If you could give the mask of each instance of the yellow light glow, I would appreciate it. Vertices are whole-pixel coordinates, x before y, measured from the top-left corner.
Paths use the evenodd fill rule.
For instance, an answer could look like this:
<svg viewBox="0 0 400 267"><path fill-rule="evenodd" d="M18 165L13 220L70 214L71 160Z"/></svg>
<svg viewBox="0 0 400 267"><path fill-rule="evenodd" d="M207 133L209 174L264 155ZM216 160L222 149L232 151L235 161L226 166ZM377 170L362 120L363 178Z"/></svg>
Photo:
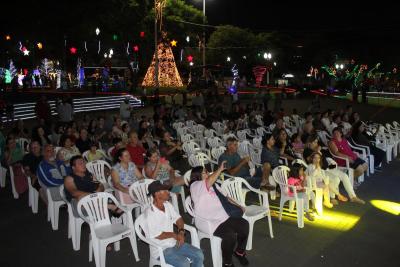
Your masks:
<svg viewBox="0 0 400 267"><path fill-rule="evenodd" d="M174 47L178 46L177 45L177 41L176 40L172 40L171 42L171 46Z"/></svg>
<svg viewBox="0 0 400 267"><path fill-rule="evenodd" d="M38 49L42 49L43 48L43 44L39 42L38 44L37 42L37 45Z"/></svg>
<svg viewBox="0 0 400 267"><path fill-rule="evenodd" d="M360 216L325 209L322 216L316 215L314 221L310 221L304 217L304 222L306 225L340 231L347 231L354 227L359 220ZM297 221L296 211L290 214L289 210L284 208L282 216L282 220L286 220L293 221L295 224ZM275 208L278 209L271 212L272 217L278 217L279 214L279 207L275 207L271 206L271 208Z"/></svg>
<svg viewBox="0 0 400 267"><path fill-rule="evenodd" d="M370 203L375 207L379 209L394 215L397 215L397 217L400 213L400 203L393 202L389 201L381 200L371 200Z"/></svg>
<svg viewBox="0 0 400 267"><path fill-rule="evenodd" d="M11 39L10 35L6 35L6 39L7 41L10 40L11 40Z"/></svg>

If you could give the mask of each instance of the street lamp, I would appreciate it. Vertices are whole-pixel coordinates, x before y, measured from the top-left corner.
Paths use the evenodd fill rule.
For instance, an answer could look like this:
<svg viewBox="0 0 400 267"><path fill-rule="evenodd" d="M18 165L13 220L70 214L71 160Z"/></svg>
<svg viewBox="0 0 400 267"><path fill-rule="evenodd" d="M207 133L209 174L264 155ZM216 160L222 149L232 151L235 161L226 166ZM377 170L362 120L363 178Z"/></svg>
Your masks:
<svg viewBox="0 0 400 267"><path fill-rule="evenodd" d="M98 28L96 28L95 32L97 36L99 35L100 31L100 29Z"/></svg>
<svg viewBox="0 0 400 267"><path fill-rule="evenodd" d="M265 52L263 55L264 59L266 59L268 61L272 59L272 54L269 52ZM267 66L267 83L268 85L270 81L269 80L269 69L268 67L270 66ZM276 62L274 62L275 67L276 66Z"/></svg>
<svg viewBox="0 0 400 267"><path fill-rule="evenodd" d="M230 62L231 61L231 57L228 56L227 58L227 62Z"/></svg>

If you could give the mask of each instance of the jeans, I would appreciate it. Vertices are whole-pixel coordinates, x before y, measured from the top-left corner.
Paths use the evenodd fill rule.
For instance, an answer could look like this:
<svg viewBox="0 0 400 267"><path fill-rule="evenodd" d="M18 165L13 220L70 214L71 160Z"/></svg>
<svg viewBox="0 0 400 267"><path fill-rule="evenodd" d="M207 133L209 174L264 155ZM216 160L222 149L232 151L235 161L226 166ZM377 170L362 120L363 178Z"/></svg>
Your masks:
<svg viewBox="0 0 400 267"><path fill-rule="evenodd" d="M220 237L222 241L221 245L223 262L225 264L232 264L232 254L233 254L236 242L237 240L237 246L236 250L241 253L245 252L248 237L249 233L249 224L245 219L241 218L237 218L229 217L227 220L218 226L213 235Z"/></svg>
<svg viewBox="0 0 400 267"><path fill-rule="evenodd" d="M175 247L168 248L164 250L164 256L166 263L167 263L176 267L202 267L203 265L204 256L202 250L192 246L192 245L185 243L179 247Z"/></svg>

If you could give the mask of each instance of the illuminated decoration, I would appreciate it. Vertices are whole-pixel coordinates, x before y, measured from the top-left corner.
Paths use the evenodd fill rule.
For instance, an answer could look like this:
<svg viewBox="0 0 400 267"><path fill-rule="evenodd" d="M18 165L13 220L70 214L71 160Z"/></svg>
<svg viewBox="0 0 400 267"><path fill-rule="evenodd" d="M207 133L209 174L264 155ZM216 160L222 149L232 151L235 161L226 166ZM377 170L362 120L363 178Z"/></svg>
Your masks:
<svg viewBox="0 0 400 267"><path fill-rule="evenodd" d="M381 200L371 200L370 203L375 207L381 210L396 216L400 215L400 203L393 202L389 201Z"/></svg>
<svg viewBox="0 0 400 267"><path fill-rule="evenodd" d="M189 65L192 66L195 64L192 62L190 62Z"/></svg>
<svg viewBox="0 0 400 267"><path fill-rule="evenodd" d="M38 45L37 46L40 51L43 47L43 44L40 42L36 44Z"/></svg>
<svg viewBox="0 0 400 267"><path fill-rule="evenodd" d="M227 62L230 62L231 61L231 57L228 56L227 58Z"/></svg>
<svg viewBox="0 0 400 267"><path fill-rule="evenodd" d="M139 71L139 65L137 61L131 61L129 64L131 68L134 73Z"/></svg>
<svg viewBox="0 0 400 267"><path fill-rule="evenodd" d="M60 89L61 87L61 80L62 72L61 70L57 70L56 74L57 80L56 85L56 89Z"/></svg>
<svg viewBox="0 0 400 267"><path fill-rule="evenodd" d="M77 48L73 47L70 48L70 53L72 54L76 54L77 52Z"/></svg>
<svg viewBox="0 0 400 267"><path fill-rule="evenodd" d="M275 62L272 63L274 64L272 65L277 66L277 63Z"/></svg>
<svg viewBox="0 0 400 267"><path fill-rule="evenodd" d="M241 57L246 60L248 58L245 56Z"/></svg>
<svg viewBox="0 0 400 267"><path fill-rule="evenodd" d="M239 79L239 72L235 64L232 68L231 71L233 75L233 78L231 86L229 88L229 93L234 94L238 93L237 92L237 86Z"/></svg>
<svg viewBox="0 0 400 267"><path fill-rule="evenodd" d="M22 53L23 49L22 51L23 46L21 42L19 42L19 49Z"/></svg>
<svg viewBox="0 0 400 267"><path fill-rule="evenodd" d="M136 44L133 48L134 52L138 52L139 50L139 46L137 45Z"/></svg>
<svg viewBox="0 0 400 267"><path fill-rule="evenodd" d="M10 60L9 67L9 83L11 83L11 81L17 74L17 70L14 65L12 60ZM6 82L7 84L7 81Z"/></svg>
<svg viewBox="0 0 400 267"><path fill-rule="evenodd" d="M130 43L128 41L127 45L126 50L127 55L131 54L129 52Z"/></svg>
<svg viewBox="0 0 400 267"><path fill-rule="evenodd" d="M162 29L163 19L162 21L163 15L163 11L166 6L166 4L167 0L155 0L156 19L159 23L160 30Z"/></svg>
<svg viewBox="0 0 400 267"><path fill-rule="evenodd" d="M113 49L110 49L109 51L109 55L113 55L114 54Z"/></svg>
<svg viewBox="0 0 400 267"><path fill-rule="evenodd" d="M18 84L19 86L23 86L23 81L25 77L25 75L21 73L17 75L18 79Z"/></svg>
<svg viewBox="0 0 400 267"><path fill-rule="evenodd" d="M30 51L28 50L27 50L24 46L23 51L24 56L29 56Z"/></svg>
<svg viewBox="0 0 400 267"><path fill-rule="evenodd" d="M6 35L5 38L7 41L11 40L11 36L10 35Z"/></svg>
<svg viewBox="0 0 400 267"><path fill-rule="evenodd" d="M284 74L283 77L286 78L294 78L294 75L292 74Z"/></svg>
<svg viewBox="0 0 400 267"><path fill-rule="evenodd" d="M257 66L253 68L253 73L255 77L256 81L256 87L260 87L263 80L263 78L267 70L267 68L263 66Z"/></svg>
<svg viewBox="0 0 400 267"><path fill-rule="evenodd" d="M32 75L32 85L35 87L39 85L42 86L41 74L39 69L34 69ZM36 82L37 80L39 83L38 85ZM27 75L27 73L24 74Z"/></svg>
<svg viewBox="0 0 400 267"><path fill-rule="evenodd" d="M85 79L84 67L82 67L82 63L80 58L78 58L77 63L77 79L78 85L77 83L78 88L80 88L84 85Z"/></svg>
<svg viewBox="0 0 400 267"><path fill-rule="evenodd" d="M113 40L116 41L118 40L118 37L115 33L113 36Z"/></svg>
<svg viewBox="0 0 400 267"><path fill-rule="evenodd" d="M176 47L177 45L177 41L175 40L173 40L170 42L172 47Z"/></svg>
<svg viewBox="0 0 400 267"><path fill-rule="evenodd" d="M171 49L168 45L164 43L159 43L157 50L157 57L159 62L158 67L158 81L160 87L182 87L183 85L181 78L178 71L175 63L174 56ZM141 86L152 87L156 86L155 79L156 63L156 59L155 55L154 55L151 63L147 71Z"/></svg>
<svg viewBox="0 0 400 267"><path fill-rule="evenodd" d="M191 55L187 56L187 60L188 62L192 62L194 58L192 57L194 56Z"/></svg>
<svg viewBox="0 0 400 267"><path fill-rule="evenodd" d="M47 75L51 74L49 73L54 71L54 64L51 60L50 62L47 58L44 58L41 63L41 68L40 66L41 72L45 74L45 76L49 76Z"/></svg>
<svg viewBox="0 0 400 267"><path fill-rule="evenodd" d="M97 36L100 34L100 29L98 28L96 28L95 32Z"/></svg>
<svg viewBox="0 0 400 267"><path fill-rule="evenodd" d="M104 58L107 58L108 57L107 53L104 53Z"/></svg>
<svg viewBox="0 0 400 267"><path fill-rule="evenodd" d="M186 40L189 44L190 40L190 37L188 36L187 35Z"/></svg>
<svg viewBox="0 0 400 267"><path fill-rule="evenodd" d="M99 39L98 44L98 55L100 53L101 49L101 42Z"/></svg>
<svg viewBox="0 0 400 267"><path fill-rule="evenodd" d="M87 44L85 40L84 45L84 46L86 53L88 51L87 48Z"/></svg>
<svg viewBox="0 0 400 267"><path fill-rule="evenodd" d="M143 38L145 37L145 32L143 31L140 32L140 37Z"/></svg>
<svg viewBox="0 0 400 267"><path fill-rule="evenodd" d="M269 53L264 53L263 55L264 59L271 59L272 55Z"/></svg>

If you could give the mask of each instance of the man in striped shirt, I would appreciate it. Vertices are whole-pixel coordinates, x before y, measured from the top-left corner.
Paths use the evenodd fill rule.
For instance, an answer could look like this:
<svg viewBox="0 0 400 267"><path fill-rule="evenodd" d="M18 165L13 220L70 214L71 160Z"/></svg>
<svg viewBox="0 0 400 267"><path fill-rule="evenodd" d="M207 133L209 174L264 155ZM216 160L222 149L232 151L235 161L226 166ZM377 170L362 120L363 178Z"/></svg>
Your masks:
<svg viewBox="0 0 400 267"><path fill-rule="evenodd" d="M62 200L59 187L64 183L64 178L67 174L67 168L62 161L56 160L56 156L55 151L53 145L49 144L44 146L43 151L43 159L40 163L37 170L37 175L39 182L41 186L45 190L49 188L53 201Z"/></svg>

